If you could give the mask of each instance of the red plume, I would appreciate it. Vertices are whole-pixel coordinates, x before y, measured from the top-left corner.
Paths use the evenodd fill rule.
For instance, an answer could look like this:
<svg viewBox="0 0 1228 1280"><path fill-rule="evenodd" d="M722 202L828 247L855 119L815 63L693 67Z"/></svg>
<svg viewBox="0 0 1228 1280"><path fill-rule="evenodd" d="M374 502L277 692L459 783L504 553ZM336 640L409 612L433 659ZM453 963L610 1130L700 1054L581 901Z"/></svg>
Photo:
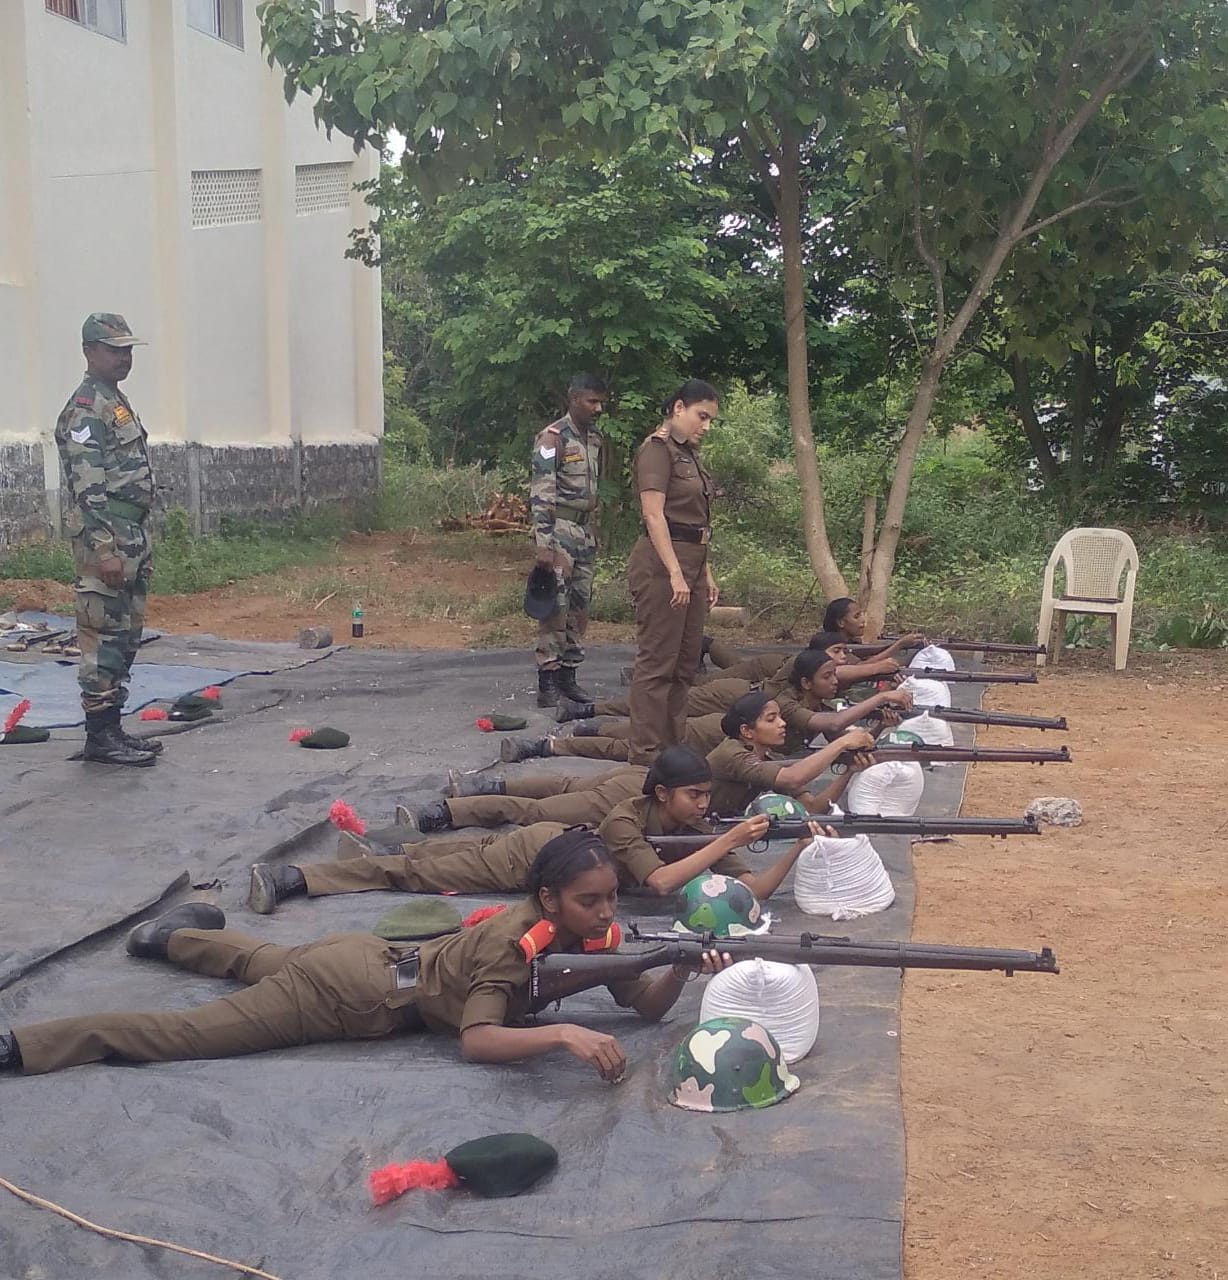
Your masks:
<svg viewBox="0 0 1228 1280"><path fill-rule="evenodd" d="M4 721L3 730L6 734L14 729L32 705L30 698L23 698L11 711Z"/></svg>
<svg viewBox="0 0 1228 1280"><path fill-rule="evenodd" d="M476 909L462 920L463 927L471 928L505 910L507 904L493 904Z"/></svg>
<svg viewBox="0 0 1228 1280"><path fill-rule="evenodd" d="M357 835L363 835L366 831L365 823L351 806L343 800L339 799L332 804L329 813L329 818L338 829L344 832L351 832Z"/></svg>
<svg viewBox="0 0 1228 1280"><path fill-rule="evenodd" d="M161 708L150 706L141 710L138 717L143 721L159 721L168 719L168 715L167 711Z"/></svg>
<svg viewBox="0 0 1228 1280"><path fill-rule="evenodd" d="M307 728L296 728L291 731L289 735L289 742L296 743L310 735L313 731Z"/></svg>
<svg viewBox="0 0 1228 1280"><path fill-rule="evenodd" d="M448 1189L460 1186L460 1179L443 1159L435 1162L417 1160L401 1164L391 1163L369 1174L369 1186L374 1203L378 1205L386 1204L411 1189Z"/></svg>
<svg viewBox="0 0 1228 1280"><path fill-rule="evenodd" d="M219 687L215 686L209 686L201 690L200 696L212 700L220 700L221 696L221 691Z"/></svg>
<svg viewBox="0 0 1228 1280"><path fill-rule="evenodd" d="M493 732L495 727L491 718L483 717L475 720L475 727L484 732Z"/></svg>

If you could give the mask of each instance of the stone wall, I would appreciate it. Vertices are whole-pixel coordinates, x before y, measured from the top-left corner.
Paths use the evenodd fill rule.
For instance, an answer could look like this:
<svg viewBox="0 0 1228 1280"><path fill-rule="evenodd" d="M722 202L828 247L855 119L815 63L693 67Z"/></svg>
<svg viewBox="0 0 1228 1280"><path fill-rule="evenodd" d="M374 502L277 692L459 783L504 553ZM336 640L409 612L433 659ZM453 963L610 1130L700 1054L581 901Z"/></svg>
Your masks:
<svg viewBox="0 0 1228 1280"><path fill-rule="evenodd" d="M262 447L152 444L151 461L160 493L159 508L184 507L197 534L216 531L224 517L262 522L331 505L343 505L359 511L375 499L380 483L381 453L379 440L357 443ZM0 550L30 537L46 536L51 530L51 512L56 506L59 494L45 492L42 445L0 444Z"/></svg>
<svg viewBox="0 0 1228 1280"><path fill-rule="evenodd" d="M39 443L0 443L0 548L34 537L46 537L51 531L51 521L45 488L43 450Z"/></svg>

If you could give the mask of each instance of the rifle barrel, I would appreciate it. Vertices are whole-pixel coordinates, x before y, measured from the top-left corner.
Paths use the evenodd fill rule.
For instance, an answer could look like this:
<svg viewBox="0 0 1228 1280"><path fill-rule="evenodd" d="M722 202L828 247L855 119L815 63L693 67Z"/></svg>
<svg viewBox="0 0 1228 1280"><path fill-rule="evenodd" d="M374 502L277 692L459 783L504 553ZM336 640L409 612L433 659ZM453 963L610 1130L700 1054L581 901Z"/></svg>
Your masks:
<svg viewBox="0 0 1228 1280"><path fill-rule="evenodd" d="M920 708L919 713L928 712L931 717L942 719L955 723L965 723L1046 730L1066 730L1068 726L1065 717L1045 717L1003 712L991 712L944 707Z"/></svg>
<svg viewBox="0 0 1228 1280"><path fill-rule="evenodd" d="M953 670L925 667L909 667L901 669L901 675L938 680L949 683L996 683L1033 684L1038 682L1036 671L979 671L960 669Z"/></svg>
<svg viewBox="0 0 1228 1280"><path fill-rule="evenodd" d="M906 646L911 649L918 649L925 645L935 645L951 652L980 652L1006 654L1037 655L1047 652L1043 646L1039 645L989 641L972 640L950 637L946 638L928 639L915 645ZM867 654L880 651L895 641L895 636L882 636L878 642L871 644L850 646L850 651L858 655Z"/></svg>
<svg viewBox="0 0 1228 1280"><path fill-rule="evenodd" d="M920 763L957 762L1050 763L1069 763L1072 758L1067 746L1055 749L989 748L950 746L933 746L925 744L885 744L873 746L868 753L874 757L876 762L910 760ZM842 765L851 764L858 752L847 751L841 753L836 763Z"/></svg>
<svg viewBox="0 0 1228 1280"><path fill-rule="evenodd" d="M831 816L817 816L812 820L852 834L987 835L1040 834L1040 826L1034 817L1026 816L1022 818L971 817L939 818L849 813ZM810 832L807 821L771 820L765 839L802 838ZM741 816L715 819L720 826L733 826L745 820ZM685 837L650 837L654 841L660 839L691 838Z"/></svg>

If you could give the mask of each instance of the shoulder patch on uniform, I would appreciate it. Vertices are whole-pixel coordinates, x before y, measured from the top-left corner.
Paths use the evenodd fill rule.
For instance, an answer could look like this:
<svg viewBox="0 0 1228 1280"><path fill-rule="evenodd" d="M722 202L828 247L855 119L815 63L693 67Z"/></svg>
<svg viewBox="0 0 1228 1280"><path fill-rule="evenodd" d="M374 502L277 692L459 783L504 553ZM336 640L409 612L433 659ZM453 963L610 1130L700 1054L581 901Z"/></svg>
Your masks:
<svg viewBox="0 0 1228 1280"><path fill-rule="evenodd" d="M91 428L87 425L78 430L70 429L69 434L72 440L79 444L83 444L91 438Z"/></svg>
<svg viewBox="0 0 1228 1280"><path fill-rule="evenodd" d="M132 421L132 415L125 406L121 404L115 410L114 416L117 423L122 425Z"/></svg>
<svg viewBox="0 0 1228 1280"><path fill-rule="evenodd" d="M93 396L89 395L77 395L74 399L74 404L83 407L93 407L95 401Z"/></svg>
<svg viewBox="0 0 1228 1280"><path fill-rule="evenodd" d="M556 455L556 449L552 447L548 448L543 445L539 450L540 456L544 459L553 459Z"/></svg>

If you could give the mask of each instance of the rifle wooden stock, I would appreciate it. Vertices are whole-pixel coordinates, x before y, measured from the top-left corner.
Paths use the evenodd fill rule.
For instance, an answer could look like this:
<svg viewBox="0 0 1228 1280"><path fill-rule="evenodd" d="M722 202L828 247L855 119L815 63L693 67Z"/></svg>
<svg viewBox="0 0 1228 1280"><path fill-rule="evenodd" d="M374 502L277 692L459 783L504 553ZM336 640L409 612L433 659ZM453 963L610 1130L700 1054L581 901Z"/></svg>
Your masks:
<svg viewBox="0 0 1228 1280"><path fill-rule="evenodd" d="M868 752L876 763L901 760L922 763L955 762L982 763L988 762L1011 763L1069 763L1072 757L1066 746L1057 749L1009 748L989 748L929 745L922 743L889 743L875 746ZM859 752L845 751L835 761L836 767L850 765Z"/></svg>
<svg viewBox="0 0 1228 1280"><path fill-rule="evenodd" d="M900 675L938 680L948 683L1010 683L1015 684L1038 683L1036 671L949 670L927 667L901 668Z"/></svg>
<svg viewBox="0 0 1228 1280"><path fill-rule="evenodd" d="M979 652L1005 654L1038 655L1047 652L1043 646L1037 645L949 638L925 639L914 645L909 645L908 649L917 649L932 644L952 652ZM870 656L881 651L895 641L896 637L884 636L876 643L848 646L849 652L861 656Z"/></svg>
<svg viewBox="0 0 1228 1280"><path fill-rule="evenodd" d="M1067 730L1068 726L1065 717L1045 717L1011 713L968 710L946 707L915 708L916 714L928 712L930 716L954 723L965 723L1046 730Z"/></svg>
<svg viewBox="0 0 1228 1280"><path fill-rule="evenodd" d="M588 989L638 977L650 970L680 963L698 969L705 951L715 949L739 959L760 958L794 964L895 968L917 968L1004 972L1009 977L1016 972L1059 973L1055 955L1048 947L1038 952L919 943L855 941L848 938L812 934L718 938L710 934L642 933L633 924L629 930L633 940L650 945L644 950L576 954L548 954L531 962L530 993L534 1009Z"/></svg>
<svg viewBox="0 0 1228 1280"><path fill-rule="evenodd" d="M816 816L813 820L836 830L841 836L868 835L898 835L928 837L968 835L1002 838L1013 835L1040 835L1041 829L1036 819L1029 816L1019 819L983 817L938 818L847 814L829 816ZM679 835L647 837L649 843L669 862L705 848L715 839L716 835ZM811 839L811 832L807 821L773 819L764 837L747 847L762 850L770 840ZM728 828L745 820L740 817L715 819L718 826Z"/></svg>

